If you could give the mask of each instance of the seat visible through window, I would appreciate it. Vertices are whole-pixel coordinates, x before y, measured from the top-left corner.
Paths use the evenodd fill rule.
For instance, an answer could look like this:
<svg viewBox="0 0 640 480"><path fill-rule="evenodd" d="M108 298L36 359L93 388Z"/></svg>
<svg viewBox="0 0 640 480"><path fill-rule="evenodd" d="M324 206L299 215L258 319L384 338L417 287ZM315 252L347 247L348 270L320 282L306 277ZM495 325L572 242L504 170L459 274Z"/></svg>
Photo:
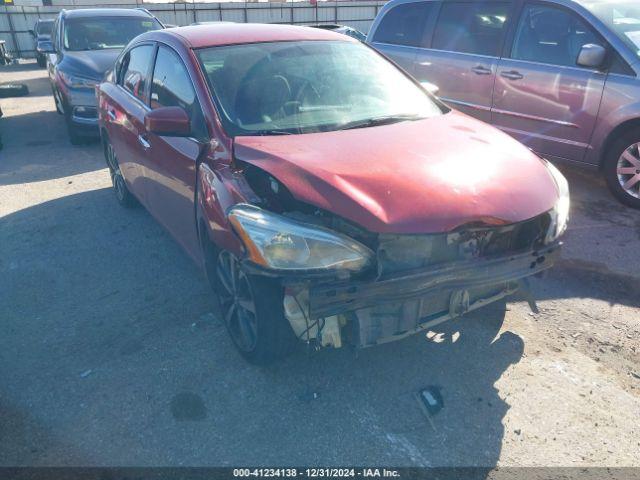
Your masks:
<svg viewBox="0 0 640 480"><path fill-rule="evenodd" d="M512 52L512 58L522 60L564 66L576 66L577 58L582 47L587 44L601 44L595 34L578 17L563 9L544 6L530 5L524 11L518 27Z"/></svg>

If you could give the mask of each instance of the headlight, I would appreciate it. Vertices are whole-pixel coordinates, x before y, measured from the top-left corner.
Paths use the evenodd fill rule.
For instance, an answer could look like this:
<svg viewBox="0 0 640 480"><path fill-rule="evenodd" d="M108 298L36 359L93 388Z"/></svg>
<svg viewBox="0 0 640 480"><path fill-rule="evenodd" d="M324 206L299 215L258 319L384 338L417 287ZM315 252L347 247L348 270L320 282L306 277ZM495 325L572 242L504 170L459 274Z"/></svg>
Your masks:
<svg viewBox="0 0 640 480"><path fill-rule="evenodd" d="M72 88L85 88L94 89L99 82L98 80L62 72L60 74L63 81L66 85Z"/></svg>
<svg viewBox="0 0 640 480"><path fill-rule="evenodd" d="M348 237L324 228L295 221L282 216L268 212L254 206L242 204L232 208L227 216L246 247L250 260L265 267L281 270L321 270L328 269L337 270L358 271L368 266L372 261L373 253L366 247Z"/></svg>
<svg viewBox="0 0 640 480"><path fill-rule="evenodd" d="M546 243L550 243L562 235L566 231L569 216L570 204L570 195L568 182L564 176L555 166L548 162L545 163L555 181L558 188L559 197L551 212L551 223L546 238Z"/></svg>

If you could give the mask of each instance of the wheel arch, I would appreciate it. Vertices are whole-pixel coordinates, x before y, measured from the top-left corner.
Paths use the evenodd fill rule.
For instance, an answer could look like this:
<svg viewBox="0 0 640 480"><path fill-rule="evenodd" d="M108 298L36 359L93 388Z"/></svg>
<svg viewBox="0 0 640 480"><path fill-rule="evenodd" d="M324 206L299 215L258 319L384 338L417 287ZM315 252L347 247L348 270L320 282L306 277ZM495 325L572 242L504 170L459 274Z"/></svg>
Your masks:
<svg viewBox="0 0 640 480"><path fill-rule="evenodd" d="M627 119L616 126L608 135L602 145L599 155L599 161L598 166L601 171L607 158L607 154L612 146L619 138L630 130L636 128L640 129L640 116L635 118Z"/></svg>

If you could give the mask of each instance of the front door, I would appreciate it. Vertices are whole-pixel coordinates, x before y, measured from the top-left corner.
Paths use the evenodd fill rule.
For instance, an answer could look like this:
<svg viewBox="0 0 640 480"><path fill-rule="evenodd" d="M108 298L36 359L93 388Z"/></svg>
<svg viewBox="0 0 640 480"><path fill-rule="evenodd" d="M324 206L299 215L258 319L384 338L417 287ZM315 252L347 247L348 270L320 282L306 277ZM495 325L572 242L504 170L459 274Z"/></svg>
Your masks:
<svg viewBox="0 0 640 480"><path fill-rule="evenodd" d="M438 95L444 102L457 109L484 121L489 121L495 75L506 29L513 5L508 2L453 2L443 2L434 30L430 48L421 48L417 56L414 76L420 81L427 81L440 87Z"/></svg>
<svg viewBox="0 0 640 480"><path fill-rule="evenodd" d="M204 117L191 80L184 64L176 52L165 46L159 46L152 79L150 102L151 109L176 106L184 109L190 115L193 138L183 138L147 133L145 139L148 145L145 163L149 182L149 209L154 216L176 239L192 257L199 258L199 247L194 207L197 165L202 146L196 138L205 139L207 135Z"/></svg>
<svg viewBox="0 0 640 480"><path fill-rule="evenodd" d="M583 44L604 44L587 23L575 13L564 8L536 2L525 5L515 32L514 39L509 58L500 59L493 98L492 123L540 153L546 155L581 161L589 145L596 121L606 76L605 72L579 67L576 62Z"/></svg>

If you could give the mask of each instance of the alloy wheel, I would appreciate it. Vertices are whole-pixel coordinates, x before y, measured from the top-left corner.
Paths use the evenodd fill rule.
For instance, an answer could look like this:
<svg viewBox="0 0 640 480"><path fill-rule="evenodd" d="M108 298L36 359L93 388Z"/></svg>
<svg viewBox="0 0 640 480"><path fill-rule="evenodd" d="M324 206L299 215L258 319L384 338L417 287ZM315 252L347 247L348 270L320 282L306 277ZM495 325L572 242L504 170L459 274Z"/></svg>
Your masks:
<svg viewBox="0 0 640 480"><path fill-rule="evenodd" d="M626 148L618 160L616 172L617 172L618 181L622 189L629 195L640 200L640 143L636 143Z"/></svg>
<svg viewBox="0 0 640 480"><path fill-rule="evenodd" d="M216 268L216 274L218 278L220 287L219 296L226 326L235 344L243 351L250 352L255 349L258 339L258 324L256 314L256 310L252 288L248 277L242 270L236 257L230 253L223 251L218 257Z"/></svg>
<svg viewBox="0 0 640 480"><path fill-rule="evenodd" d="M126 186L122 175L120 169L114 150L111 144L107 142L106 150L107 148L107 162L110 170L112 182L115 192L119 200L122 201L125 199L126 193Z"/></svg>

